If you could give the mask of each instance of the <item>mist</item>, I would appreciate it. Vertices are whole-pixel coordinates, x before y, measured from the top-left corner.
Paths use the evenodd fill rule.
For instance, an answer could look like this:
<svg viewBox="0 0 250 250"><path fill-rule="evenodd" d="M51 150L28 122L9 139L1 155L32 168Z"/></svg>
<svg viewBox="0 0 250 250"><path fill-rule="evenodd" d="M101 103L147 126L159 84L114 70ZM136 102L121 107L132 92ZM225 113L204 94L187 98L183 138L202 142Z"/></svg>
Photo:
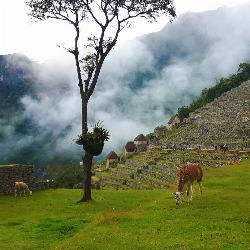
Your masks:
<svg viewBox="0 0 250 250"><path fill-rule="evenodd" d="M89 126L99 121L103 121L104 126L110 131L111 137L109 142L105 145L104 154L111 150L120 151L125 143L140 133L146 134L152 132L156 126L165 125L168 121L171 115L177 112L178 107L188 104L199 95L202 89L212 86L219 79L235 72L239 64L250 60L250 34L249 30L250 16L250 4L237 7L225 7L217 10L200 13L190 13L179 16L172 24L167 24L165 28L159 32L151 34L118 44L107 59L102 70L99 81L94 93L89 102ZM78 151L80 147L74 144L73 140L81 132L81 104L73 60L69 54L69 59L64 62L52 62L42 65L43 70L36 72L35 96L25 96L21 99L24 109L22 116L31 118L42 132L40 136L51 134L55 144L54 152L73 151ZM26 138L28 142L33 138ZM9 128L8 133L11 133L11 128ZM26 143L24 138L21 143Z"/></svg>
<svg viewBox="0 0 250 250"><path fill-rule="evenodd" d="M112 137L108 146L116 148L120 143L132 139L139 133L149 133L157 126L166 124L171 116L180 106L188 104L201 93L202 89L209 87L222 77L226 77L237 70L239 64L250 60L250 33L248 29L250 4L239 7L229 8L229 7L202 13L188 13L177 18L172 24L168 24L162 31L155 33L118 45L116 49L108 59L104 67L99 84L91 103L91 117L95 120L101 119L110 130Z"/></svg>

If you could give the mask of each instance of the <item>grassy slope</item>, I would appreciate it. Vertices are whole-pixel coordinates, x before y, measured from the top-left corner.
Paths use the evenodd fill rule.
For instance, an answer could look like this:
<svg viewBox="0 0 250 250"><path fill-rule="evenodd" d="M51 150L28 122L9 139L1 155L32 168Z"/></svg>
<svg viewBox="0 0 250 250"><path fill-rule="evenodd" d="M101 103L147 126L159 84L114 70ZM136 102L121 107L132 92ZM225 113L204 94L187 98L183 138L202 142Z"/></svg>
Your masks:
<svg viewBox="0 0 250 250"><path fill-rule="evenodd" d="M120 191L109 190L103 191L95 191L93 195L95 200L89 204L75 204L81 193L81 190L51 190L35 192L33 197L20 198L8 197L0 197L0 249L83 249L212 249L249 249L250 243L250 214L249 210L250 204L250 160L245 160L239 165L225 168L209 169L205 172L204 185L205 196L201 202L196 185L195 189L196 193L193 203L176 206L171 193L173 189L167 191L161 190L139 191L132 190Z"/></svg>

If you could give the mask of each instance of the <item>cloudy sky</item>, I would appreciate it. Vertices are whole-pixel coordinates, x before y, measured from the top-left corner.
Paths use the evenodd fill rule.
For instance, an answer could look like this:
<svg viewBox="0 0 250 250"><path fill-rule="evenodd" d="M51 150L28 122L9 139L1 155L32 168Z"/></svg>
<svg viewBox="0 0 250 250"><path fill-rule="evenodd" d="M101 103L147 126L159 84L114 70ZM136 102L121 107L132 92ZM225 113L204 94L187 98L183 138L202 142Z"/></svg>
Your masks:
<svg viewBox="0 0 250 250"><path fill-rule="evenodd" d="M203 88L211 86L219 77L226 77L237 70L239 63L249 61L250 55L250 34L248 25L250 21L250 0L174 0L178 16L172 24L166 26L169 20L161 19L157 24L150 24L143 22L139 22L121 36L117 46L107 59L102 70L99 83L91 99L89 107L89 119L92 123L101 120L111 133L111 139L107 145L106 151L116 149L140 133L146 134L152 131L155 127L166 123L171 115L182 105L190 103L194 97L198 95ZM68 125L72 126L71 131L58 142L58 150L65 146L67 150L72 140L80 132L80 104L79 93L75 78L74 66L68 61L69 55L63 50L58 49L56 44L71 43L70 37L71 29L54 22L42 22L34 23L30 22L23 0L0 0L0 54L15 53L22 53L34 60L40 62L46 61L46 73L39 76L44 82L44 86L39 87L39 99L34 99L29 96L25 96L22 101L26 109L24 115L30 117L45 131L50 131L56 136ZM68 80L69 89L67 93L58 93L58 85L63 77ZM147 36L143 39L138 37L149 32L158 32ZM143 76L148 74L154 77L141 80ZM133 86L141 84L138 90ZM198 13L208 10L216 10L208 12ZM50 65L57 60L57 65Z"/></svg>
<svg viewBox="0 0 250 250"><path fill-rule="evenodd" d="M70 39L72 32L71 28L55 21L32 23L27 15L27 9L25 5L25 0L0 0L0 54L17 53L21 53L26 55L33 59L33 60L41 62L47 60L67 56L63 50L58 48L57 45L70 45L71 41ZM224 6L233 6L248 2L249 0L190 0L175 0L175 6L178 15L187 12L197 12L215 9ZM165 18L161 18L158 23L150 24L141 20L136 23L133 28L123 32L121 40L131 39L132 38L147 33L158 31L164 27L168 20ZM88 31L92 28L89 24Z"/></svg>

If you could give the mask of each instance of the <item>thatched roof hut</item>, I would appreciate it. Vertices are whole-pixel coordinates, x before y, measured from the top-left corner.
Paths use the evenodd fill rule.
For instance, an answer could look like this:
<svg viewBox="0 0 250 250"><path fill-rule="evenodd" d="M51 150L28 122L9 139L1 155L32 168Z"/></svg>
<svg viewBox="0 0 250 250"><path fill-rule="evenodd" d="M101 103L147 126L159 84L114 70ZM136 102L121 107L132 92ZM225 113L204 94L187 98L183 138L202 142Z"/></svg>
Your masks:
<svg viewBox="0 0 250 250"><path fill-rule="evenodd" d="M135 143L132 141L131 141L127 142L127 144L125 146L125 150L128 152L135 152L137 148L136 147Z"/></svg>
<svg viewBox="0 0 250 250"><path fill-rule="evenodd" d="M119 158L117 154L113 151L111 151L107 156L106 166L107 170L111 165L111 167L115 167L118 162L119 162Z"/></svg>
<svg viewBox="0 0 250 250"><path fill-rule="evenodd" d="M135 136L134 142L147 142L147 138L142 134L139 134L136 138Z"/></svg>
<svg viewBox="0 0 250 250"><path fill-rule="evenodd" d="M134 140L135 145L136 145L138 153L139 152L147 150L146 149L147 144L148 146L148 141L146 137L142 134L139 134Z"/></svg>
<svg viewBox="0 0 250 250"><path fill-rule="evenodd" d="M107 157L107 160L114 160L119 159L118 155L113 151L112 151L107 155L106 159Z"/></svg>

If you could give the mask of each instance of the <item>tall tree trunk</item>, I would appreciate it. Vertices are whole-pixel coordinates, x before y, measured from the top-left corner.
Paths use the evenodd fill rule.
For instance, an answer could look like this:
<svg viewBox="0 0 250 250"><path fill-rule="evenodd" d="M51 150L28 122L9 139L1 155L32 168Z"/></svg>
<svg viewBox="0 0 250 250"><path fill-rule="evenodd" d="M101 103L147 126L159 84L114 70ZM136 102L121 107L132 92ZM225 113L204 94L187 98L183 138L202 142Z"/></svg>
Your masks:
<svg viewBox="0 0 250 250"><path fill-rule="evenodd" d="M87 122L88 112L88 102L83 96L82 98L82 133L87 132L88 130Z"/></svg>
<svg viewBox="0 0 250 250"><path fill-rule="evenodd" d="M92 167L92 163L93 157L90 153L86 151L84 157L83 156L84 168L84 174L85 178L84 183L84 194L80 202L87 202L91 200L92 199L91 194L91 184L92 170L91 172Z"/></svg>
<svg viewBox="0 0 250 250"><path fill-rule="evenodd" d="M92 164L93 156L90 152L86 151L85 150L85 154L82 159L83 160L84 174L85 180L84 178L83 191L83 196L80 201L81 202L87 202L91 200L91 184L92 168ZM88 131L87 120L88 111L87 113L88 104L88 101L83 98L82 101L82 133L86 132Z"/></svg>

